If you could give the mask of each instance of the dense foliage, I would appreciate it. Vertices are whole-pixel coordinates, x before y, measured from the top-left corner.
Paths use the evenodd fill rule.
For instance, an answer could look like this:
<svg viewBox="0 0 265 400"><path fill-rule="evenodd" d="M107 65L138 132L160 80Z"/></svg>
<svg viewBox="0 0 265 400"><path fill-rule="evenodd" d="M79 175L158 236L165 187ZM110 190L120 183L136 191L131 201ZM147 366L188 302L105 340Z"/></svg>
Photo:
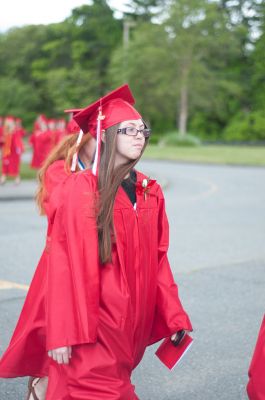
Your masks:
<svg viewBox="0 0 265 400"><path fill-rule="evenodd" d="M136 96L138 107L158 135L176 130L182 135L188 132L207 140L265 140L265 69L265 6L261 0L128 0L127 10L122 19L117 19L106 0L95 0L73 10L71 16L61 23L46 25L35 25L12 29L0 35L0 115L14 114L23 119L28 129L38 113L44 113L51 117L60 117L65 108L84 106L117 85L129 82Z"/></svg>

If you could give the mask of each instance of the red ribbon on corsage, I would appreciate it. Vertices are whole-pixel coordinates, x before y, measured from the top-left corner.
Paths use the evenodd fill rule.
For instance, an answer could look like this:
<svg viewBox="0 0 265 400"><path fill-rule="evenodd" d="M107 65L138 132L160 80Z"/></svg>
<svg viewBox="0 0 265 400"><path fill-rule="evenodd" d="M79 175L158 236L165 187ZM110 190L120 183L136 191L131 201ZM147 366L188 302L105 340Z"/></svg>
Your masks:
<svg viewBox="0 0 265 400"><path fill-rule="evenodd" d="M150 189L154 184L157 181L155 180L151 180L150 178L146 178L141 182L137 182L136 185L136 193L139 195L144 195L144 200L146 200L147 196L148 192L149 194Z"/></svg>

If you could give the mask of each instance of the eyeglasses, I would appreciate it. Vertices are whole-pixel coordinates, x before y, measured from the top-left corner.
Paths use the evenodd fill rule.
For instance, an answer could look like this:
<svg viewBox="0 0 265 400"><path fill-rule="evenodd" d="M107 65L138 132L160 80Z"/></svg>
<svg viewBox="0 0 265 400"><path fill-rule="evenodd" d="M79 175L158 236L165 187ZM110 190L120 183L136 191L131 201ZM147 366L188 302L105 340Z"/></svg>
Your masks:
<svg viewBox="0 0 265 400"><path fill-rule="evenodd" d="M150 137L151 133L151 129L145 129L147 128L142 129L138 129L135 127L124 127L126 128L121 128L117 130L117 133L120 133L125 134L129 136L137 136L138 132L139 132L146 138Z"/></svg>

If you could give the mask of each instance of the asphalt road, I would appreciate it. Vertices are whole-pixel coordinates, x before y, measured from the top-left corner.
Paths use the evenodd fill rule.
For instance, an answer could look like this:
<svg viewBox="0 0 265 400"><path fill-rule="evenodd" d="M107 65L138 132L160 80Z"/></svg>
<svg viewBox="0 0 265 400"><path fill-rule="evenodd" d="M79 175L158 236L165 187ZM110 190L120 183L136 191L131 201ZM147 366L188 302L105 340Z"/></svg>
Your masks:
<svg viewBox="0 0 265 400"><path fill-rule="evenodd" d="M147 161L141 163L140 169L149 174L166 185L165 194L171 234L170 259L175 278L178 284L182 301L191 318L194 328L194 345L177 367L170 373L154 355L157 345L148 348L143 360L132 376L140 400L237 400L246 399L245 389L248 367L265 307L265 248L264 244L265 224L265 168L257 168L199 165ZM24 190L22 186L16 189L21 199L0 201L0 352L4 350L8 343L24 300L26 291L23 285L29 284L44 243L46 221L38 216L34 203L26 193L31 193L35 187L32 182ZM0 381L0 400L15 400L24 399L26 390L26 378ZM13 282L21 285L15 289ZM10 191L14 192L14 188L10 186ZM8 187L3 190L8 194Z"/></svg>

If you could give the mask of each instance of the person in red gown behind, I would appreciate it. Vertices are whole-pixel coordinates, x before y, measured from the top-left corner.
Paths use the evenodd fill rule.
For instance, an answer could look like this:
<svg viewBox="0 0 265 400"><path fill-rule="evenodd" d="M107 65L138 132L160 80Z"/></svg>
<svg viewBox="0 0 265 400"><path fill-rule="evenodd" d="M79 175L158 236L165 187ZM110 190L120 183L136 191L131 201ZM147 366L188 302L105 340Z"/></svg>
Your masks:
<svg viewBox="0 0 265 400"><path fill-rule="evenodd" d="M25 130L22 125L22 121L21 118L17 118L15 119L16 123L16 129L20 136L21 137L25 136L25 132L26 134Z"/></svg>
<svg viewBox="0 0 265 400"><path fill-rule="evenodd" d="M3 144L3 119L0 115L0 149Z"/></svg>
<svg viewBox="0 0 265 400"><path fill-rule="evenodd" d="M6 117L4 122L2 138L3 142L2 153L2 175L0 181L1 184L5 183L7 175L15 178L15 183L18 184L20 183L20 169L21 155L24 149L22 138L24 131L21 125L21 120L17 119L12 116Z"/></svg>
<svg viewBox="0 0 265 400"><path fill-rule="evenodd" d="M57 145L63 138L64 138L67 133L66 128L66 121L63 119L57 119L55 125L56 123L55 132L55 139ZM71 132L74 133L78 133L79 131L77 132Z"/></svg>
<svg viewBox="0 0 265 400"><path fill-rule="evenodd" d="M39 115L35 121L34 124L33 131L29 139L29 144L31 145L32 149L32 156L31 165L30 163L31 168L38 169L41 167L42 160L41 151L40 140L38 140L41 134L45 134L43 133L46 132L47 128L47 119L45 115Z"/></svg>
<svg viewBox="0 0 265 400"><path fill-rule="evenodd" d="M70 112L69 115L69 122L67 123L66 130L67 134L79 133L80 129L78 124L77 124L73 118L74 113L72 112ZM78 110L81 111L81 109Z"/></svg>
<svg viewBox="0 0 265 400"><path fill-rule="evenodd" d="M92 171L83 171L68 178L61 193L61 201L54 219L50 248L47 290L47 327L46 348L50 357L49 378L46 400L133 400L138 399L131 381L131 374L143 357L146 347L164 338L174 335L183 330L191 331L192 327L188 316L181 304L167 257L169 230L163 193L159 184L133 168L141 157L149 139L150 133L141 116L133 106L134 99L127 84L110 93L78 113L73 117L82 130L97 138L97 149Z"/></svg>
<svg viewBox="0 0 265 400"><path fill-rule="evenodd" d="M48 369L50 361L46 349L46 300L47 274L50 240L53 224L53 220L60 197L60 188L64 181L69 177L73 154L78 150L78 161L76 167L76 172L81 170L90 166L93 158L95 147L95 140L88 134L82 138L79 145L76 144L77 135L69 135L63 139L60 143L50 154L39 173L39 186L36 199L41 214L46 215L48 222L47 230L46 245L38 264L33 278L20 316L8 347L2 356L0 362L0 377L9 378L24 376L38 377L36 380L30 379L30 386L36 384L34 394L29 392L28 399L34 400L36 394L39 399L45 399L47 384Z"/></svg>
<svg viewBox="0 0 265 400"><path fill-rule="evenodd" d="M260 329L257 341L252 359L249 370L249 381L247 386L247 390L248 396L250 400L265 400L265 314L262 323Z"/></svg>
<svg viewBox="0 0 265 400"><path fill-rule="evenodd" d="M54 120L48 120L44 115L40 115L37 119L34 124L34 131L30 137L29 141L33 149L32 159L31 164L31 168L40 169L48 156L51 150L55 147L56 143L56 137L54 129L55 124Z"/></svg>

